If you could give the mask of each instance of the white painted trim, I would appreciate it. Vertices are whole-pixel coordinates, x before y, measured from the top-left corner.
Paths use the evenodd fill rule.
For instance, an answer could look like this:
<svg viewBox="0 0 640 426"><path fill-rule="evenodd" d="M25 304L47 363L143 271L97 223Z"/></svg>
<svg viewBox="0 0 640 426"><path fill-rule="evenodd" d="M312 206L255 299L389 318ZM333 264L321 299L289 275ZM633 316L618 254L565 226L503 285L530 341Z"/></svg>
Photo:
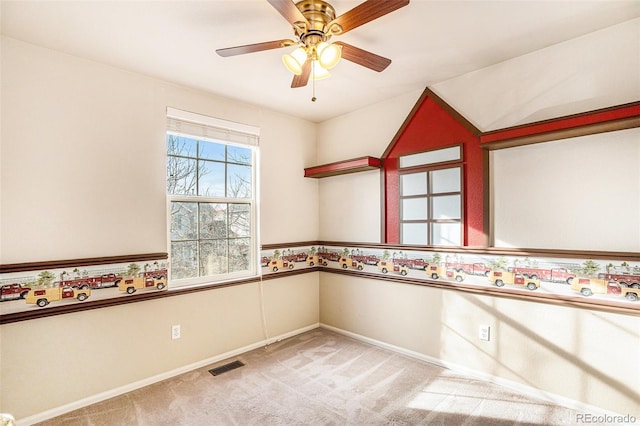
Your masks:
<svg viewBox="0 0 640 426"><path fill-rule="evenodd" d="M569 398L486 373L471 369L461 365L449 362L384 342L322 323L320 323L320 327L375 346L389 350L426 362L445 368L457 373L463 374L472 378L485 381L525 395L574 410L595 415L622 416L621 414L610 411Z"/></svg>
<svg viewBox="0 0 640 426"><path fill-rule="evenodd" d="M163 373L132 383L107 391L58 407L33 415L23 419L18 419L16 424L19 426L27 426L42 422L67 413L138 389L218 362L280 341L315 329L319 328L320 324L316 323L305 327L267 339L227 352Z"/></svg>
<svg viewBox="0 0 640 426"><path fill-rule="evenodd" d="M218 129L225 129L247 134L258 136L260 135L260 129L259 127L232 121L216 118L171 107L167 107L167 117L174 118L181 121L208 126Z"/></svg>

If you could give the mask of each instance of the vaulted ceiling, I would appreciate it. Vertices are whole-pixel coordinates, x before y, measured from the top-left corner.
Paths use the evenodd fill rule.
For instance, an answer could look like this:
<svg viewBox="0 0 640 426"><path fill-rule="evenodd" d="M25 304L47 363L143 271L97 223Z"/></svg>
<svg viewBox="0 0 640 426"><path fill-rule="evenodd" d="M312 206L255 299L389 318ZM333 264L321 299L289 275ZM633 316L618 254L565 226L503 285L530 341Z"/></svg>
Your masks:
<svg viewBox="0 0 640 426"><path fill-rule="evenodd" d="M520 1L456 1L411 0L409 5L334 38L391 59L391 66L379 73L343 59L332 71L332 77L315 83L316 102L312 102L313 85L291 89L292 75L284 67L280 57L294 48L284 48L224 58L215 53L215 49L294 37L291 25L266 0L192 1L18 1L2 0L1 21L3 35L70 54L283 112L315 122L320 122L386 99L414 91L640 16L640 1ZM358 5L361 1L336 0L331 2L339 16Z"/></svg>

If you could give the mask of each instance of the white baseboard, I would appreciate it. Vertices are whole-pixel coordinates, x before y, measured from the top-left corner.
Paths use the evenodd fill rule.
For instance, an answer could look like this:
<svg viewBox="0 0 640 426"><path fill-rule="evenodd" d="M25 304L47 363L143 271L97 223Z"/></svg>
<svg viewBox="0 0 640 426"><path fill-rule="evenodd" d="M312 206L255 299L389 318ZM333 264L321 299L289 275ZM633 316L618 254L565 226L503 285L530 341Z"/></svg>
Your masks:
<svg viewBox="0 0 640 426"><path fill-rule="evenodd" d="M206 366L250 351L314 329L319 328L320 324L316 323L311 325L276 336L230 351L151 377L91 396L80 400L21 419L17 420L17 426L28 426L36 423L45 421L64 414L138 389Z"/></svg>
<svg viewBox="0 0 640 426"><path fill-rule="evenodd" d="M433 364L470 377L492 383L513 391L557 405L578 411L595 415L608 416L621 416L621 414L613 412L569 398L516 382L482 372L460 365L452 363L423 354L348 331L322 323L320 323L320 327L372 345L376 346Z"/></svg>
<svg viewBox="0 0 640 426"><path fill-rule="evenodd" d="M372 345L386 349L466 375L477 379L486 381L525 395L575 410L596 415L621 416L619 414L569 398L468 368L423 354L322 323L318 323L267 339L184 366L170 371L98 394L22 419L17 420L17 426L27 426L42 422L86 406L106 400L138 389L194 370L244 353L320 327Z"/></svg>

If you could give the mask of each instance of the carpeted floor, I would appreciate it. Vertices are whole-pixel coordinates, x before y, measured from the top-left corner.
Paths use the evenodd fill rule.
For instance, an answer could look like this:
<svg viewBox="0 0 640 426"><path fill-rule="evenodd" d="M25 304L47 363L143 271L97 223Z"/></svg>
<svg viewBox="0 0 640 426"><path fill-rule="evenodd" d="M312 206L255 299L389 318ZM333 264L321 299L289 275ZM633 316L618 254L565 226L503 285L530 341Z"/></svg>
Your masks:
<svg viewBox="0 0 640 426"><path fill-rule="evenodd" d="M576 413L572 410L518 394L495 385L465 377L440 367L357 341L324 329L316 329L297 336L216 364L72 412L40 424L45 425L195 425L447 425L547 425L576 424ZM235 360L241 361L246 365L214 377L208 370Z"/></svg>

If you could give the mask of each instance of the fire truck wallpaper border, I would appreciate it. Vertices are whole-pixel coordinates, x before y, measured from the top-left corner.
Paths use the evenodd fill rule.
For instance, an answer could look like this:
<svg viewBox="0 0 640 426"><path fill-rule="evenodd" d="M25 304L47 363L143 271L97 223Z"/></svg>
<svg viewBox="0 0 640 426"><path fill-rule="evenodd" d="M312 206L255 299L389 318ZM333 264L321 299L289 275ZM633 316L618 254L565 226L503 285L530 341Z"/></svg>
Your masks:
<svg viewBox="0 0 640 426"><path fill-rule="evenodd" d="M640 262L632 262L570 258L542 258L428 251L334 246L319 245L265 250L261 252L260 262L263 275L281 274L294 270L322 268L358 271L385 276L407 277L411 279L448 282L483 287L503 288L534 295L551 294L560 296L627 304L634 308L640 308ZM96 300L123 297L138 292L165 291L169 287L168 262L165 258L149 261L14 273L0 274L0 315L68 304L81 303L87 299Z"/></svg>
<svg viewBox="0 0 640 426"><path fill-rule="evenodd" d="M80 303L88 299L95 300L123 297L136 292L159 291L166 290L168 285L167 259L158 259L150 261L89 266L0 274L0 311L1 315L49 306Z"/></svg>
<svg viewBox="0 0 640 426"><path fill-rule="evenodd" d="M409 250L369 249L334 246L312 246L278 249L262 252L261 265L264 274L272 274L297 268L319 267L367 272L373 274L460 283L483 287L504 288L531 294L549 294L603 301L628 303L632 306L640 308L640 262L632 262L570 258L537 258L521 256L499 256L487 254L444 253Z"/></svg>

